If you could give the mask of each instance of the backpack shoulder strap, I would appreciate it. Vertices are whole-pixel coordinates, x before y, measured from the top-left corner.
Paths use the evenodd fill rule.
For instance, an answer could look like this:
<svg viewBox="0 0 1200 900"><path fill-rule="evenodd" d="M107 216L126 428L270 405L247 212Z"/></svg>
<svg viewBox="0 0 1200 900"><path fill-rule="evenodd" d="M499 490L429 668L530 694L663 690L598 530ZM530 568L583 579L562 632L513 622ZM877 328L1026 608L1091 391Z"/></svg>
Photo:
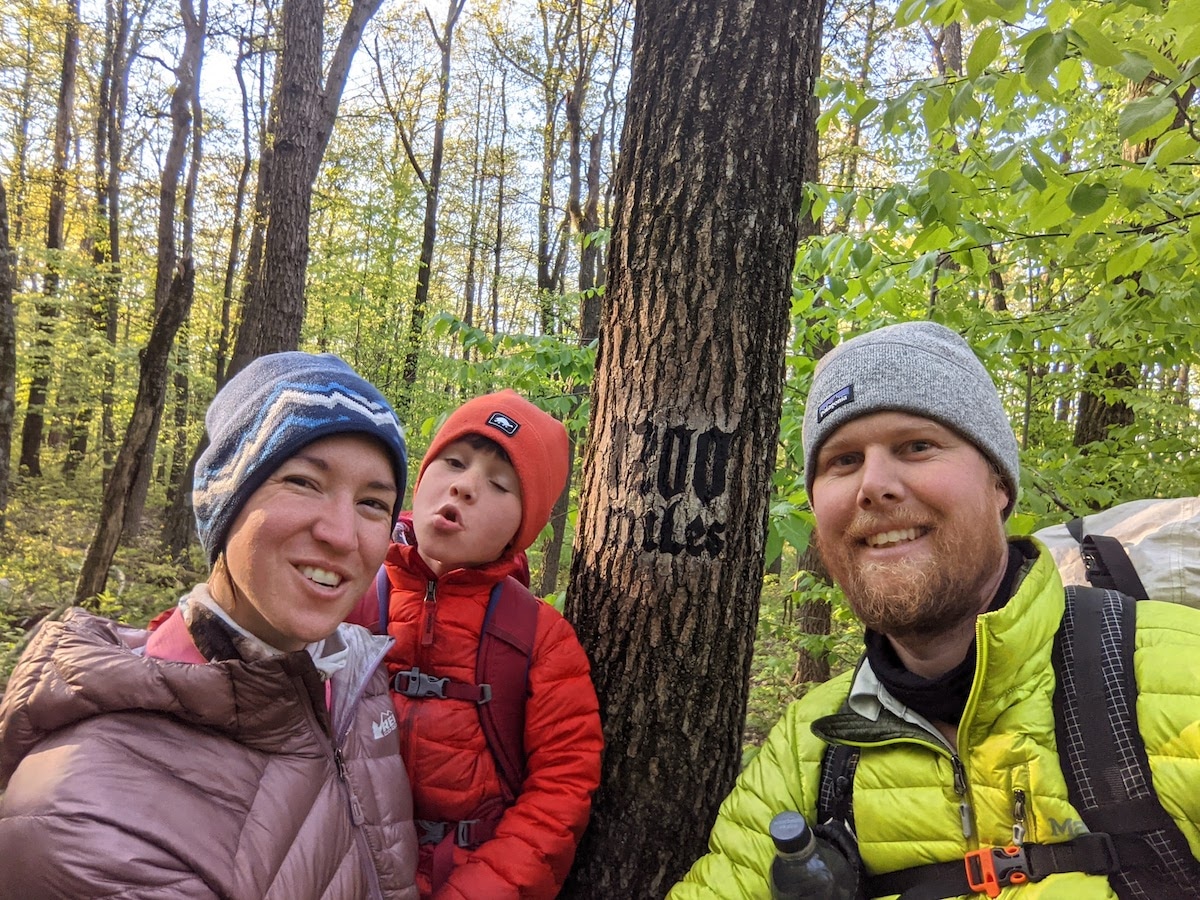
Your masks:
<svg viewBox="0 0 1200 900"><path fill-rule="evenodd" d="M1118 591L1136 600L1150 599L1132 562L1120 541L1112 536L1087 534L1080 541L1081 555L1085 565L1087 578L1093 587Z"/></svg>
<svg viewBox="0 0 1200 900"><path fill-rule="evenodd" d="M494 758L507 806L516 800L523 782L526 757L524 742L525 703L528 693L528 677L541 601L515 579L510 576L494 586L490 596L477 658L476 682L490 687L490 699L478 706L482 730Z"/></svg>
<svg viewBox="0 0 1200 900"><path fill-rule="evenodd" d="M389 617L390 582L386 572L385 566L381 564L375 579L375 583L378 600L378 606L379 612L377 622L376 634L387 635L387 628Z"/></svg>
<svg viewBox="0 0 1200 900"><path fill-rule="evenodd" d="M861 750L857 747L832 743L827 745L822 761L817 800L817 824L825 824L830 822L841 823L853 834L854 830L853 805L853 793L854 777Z"/></svg>
<svg viewBox="0 0 1200 900"><path fill-rule="evenodd" d="M1200 878L1200 863L1193 857L1184 835L1162 806L1153 785L1149 763L1136 715L1137 688L1133 664L1137 601L1116 591L1068 586L1064 617L1055 641L1053 660L1057 681L1054 702L1057 741L1069 799L1091 832L1109 834L1122 861L1121 871L1110 876L1110 883L1122 899L1195 897Z"/></svg>

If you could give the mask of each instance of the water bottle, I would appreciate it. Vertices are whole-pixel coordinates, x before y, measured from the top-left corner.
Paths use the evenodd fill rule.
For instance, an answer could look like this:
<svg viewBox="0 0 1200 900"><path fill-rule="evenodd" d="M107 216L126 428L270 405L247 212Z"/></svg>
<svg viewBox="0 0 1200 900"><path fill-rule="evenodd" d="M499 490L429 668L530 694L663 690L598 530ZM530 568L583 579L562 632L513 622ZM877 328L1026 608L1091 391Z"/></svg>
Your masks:
<svg viewBox="0 0 1200 900"><path fill-rule="evenodd" d="M857 876L850 864L836 848L817 839L801 814L790 811L777 814L770 823L769 831L777 850L770 872L770 887L773 900L854 900L857 882Z"/></svg>

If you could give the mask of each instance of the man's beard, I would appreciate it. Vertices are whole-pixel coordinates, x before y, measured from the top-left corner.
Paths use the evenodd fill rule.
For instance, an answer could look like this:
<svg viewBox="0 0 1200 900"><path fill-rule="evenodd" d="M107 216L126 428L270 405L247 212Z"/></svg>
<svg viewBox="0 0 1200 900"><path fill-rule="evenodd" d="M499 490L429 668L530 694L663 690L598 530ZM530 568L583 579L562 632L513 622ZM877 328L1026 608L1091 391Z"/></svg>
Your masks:
<svg viewBox="0 0 1200 900"><path fill-rule="evenodd" d="M842 589L851 608L866 628L892 637L942 633L981 611L989 598L981 596L984 588L1000 569L1006 544L1002 524L982 509L973 516L974 524L943 522L925 539L934 541L933 552L918 559L902 559L891 562L857 563L847 535L840 535L836 548L817 546L829 572ZM851 532L864 530L860 519Z"/></svg>

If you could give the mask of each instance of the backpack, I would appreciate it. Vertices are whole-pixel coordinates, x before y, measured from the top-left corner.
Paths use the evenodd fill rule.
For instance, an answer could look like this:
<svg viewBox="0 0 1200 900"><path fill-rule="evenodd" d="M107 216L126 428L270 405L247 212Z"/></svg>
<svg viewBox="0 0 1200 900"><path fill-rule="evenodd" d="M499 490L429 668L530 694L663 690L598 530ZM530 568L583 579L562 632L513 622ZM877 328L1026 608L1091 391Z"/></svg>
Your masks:
<svg viewBox="0 0 1200 900"><path fill-rule="evenodd" d="M1041 529L1033 535L1047 547L1054 559L1065 584L1085 584L1118 590L1137 599L1152 599L1200 607L1200 496L1164 500L1150 499L1127 502L1067 523Z"/></svg>
<svg viewBox="0 0 1200 900"><path fill-rule="evenodd" d="M1200 897L1200 863L1192 854L1186 838L1162 806L1153 786L1149 762L1136 719L1136 686L1133 665L1136 599L1118 589L1127 588L1146 597L1144 586L1120 541L1109 536L1084 534L1081 524L1072 523L1081 558L1094 587L1067 586L1065 609L1052 654L1057 686L1053 700L1057 746L1070 801L1090 831L1064 843L983 848L968 854L964 862L929 864L865 879L868 897L901 894L900 900L935 900L977 892L996 897L1002 886L1040 880L1050 874L1075 871L1106 876L1120 900L1183 900ZM852 789L859 751L856 747L830 744L823 758L817 805L818 821L853 830ZM1104 708L1106 716L1084 713Z"/></svg>
<svg viewBox="0 0 1200 900"><path fill-rule="evenodd" d="M393 675L391 689L408 697L469 699L476 703L486 743L495 761L502 792L501 804L486 803L474 812L475 818L455 823L421 823L427 834L432 830L435 843L434 886L444 881L452 865L452 845L472 848L491 838L504 811L517 800L525 775L524 721L530 663L533 651L540 601L518 580L510 576L497 583L490 592L476 663L476 684L466 684L420 671L417 667ZM386 634L389 610L390 582L382 566L375 579L379 605L378 633Z"/></svg>

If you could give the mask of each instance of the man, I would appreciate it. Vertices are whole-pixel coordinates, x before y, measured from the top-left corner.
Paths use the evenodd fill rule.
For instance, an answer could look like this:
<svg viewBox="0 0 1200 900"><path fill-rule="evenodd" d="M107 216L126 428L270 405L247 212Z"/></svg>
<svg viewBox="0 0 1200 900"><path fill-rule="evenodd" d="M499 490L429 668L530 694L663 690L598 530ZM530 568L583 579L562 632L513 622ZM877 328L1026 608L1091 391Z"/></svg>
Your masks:
<svg viewBox="0 0 1200 900"><path fill-rule="evenodd" d="M1056 746L1052 649L1065 607L1064 588L1048 552L1029 538L1006 539L1004 524L1019 494L1018 445L993 383L964 340L934 322L914 322L884 328L844 342L818 365L804 420L806 482L816 521L816 540L828 570L865 626L865 655L856 670L815 688L789 708L723 804L710 837L710 851L669 894L675 900L698 897L769 897L768 874L774 852L766 827L775 814L792 808L814 821L826 747L843 744L861 748L852 784L854 834L864 876L877 876L939 862L954 874L973 850L1017 844L1060 844L1087 830L1070 801ZM1137 714L1159 799L1198 858L1200 848L1200 610L1148 600L1137 605L1135 672L1138 688ZM998 897L1031 900L1114 898L1107 877L1065 870L1035 882L990 886ZM894 881L879 897L901 893Z"/></svg>

